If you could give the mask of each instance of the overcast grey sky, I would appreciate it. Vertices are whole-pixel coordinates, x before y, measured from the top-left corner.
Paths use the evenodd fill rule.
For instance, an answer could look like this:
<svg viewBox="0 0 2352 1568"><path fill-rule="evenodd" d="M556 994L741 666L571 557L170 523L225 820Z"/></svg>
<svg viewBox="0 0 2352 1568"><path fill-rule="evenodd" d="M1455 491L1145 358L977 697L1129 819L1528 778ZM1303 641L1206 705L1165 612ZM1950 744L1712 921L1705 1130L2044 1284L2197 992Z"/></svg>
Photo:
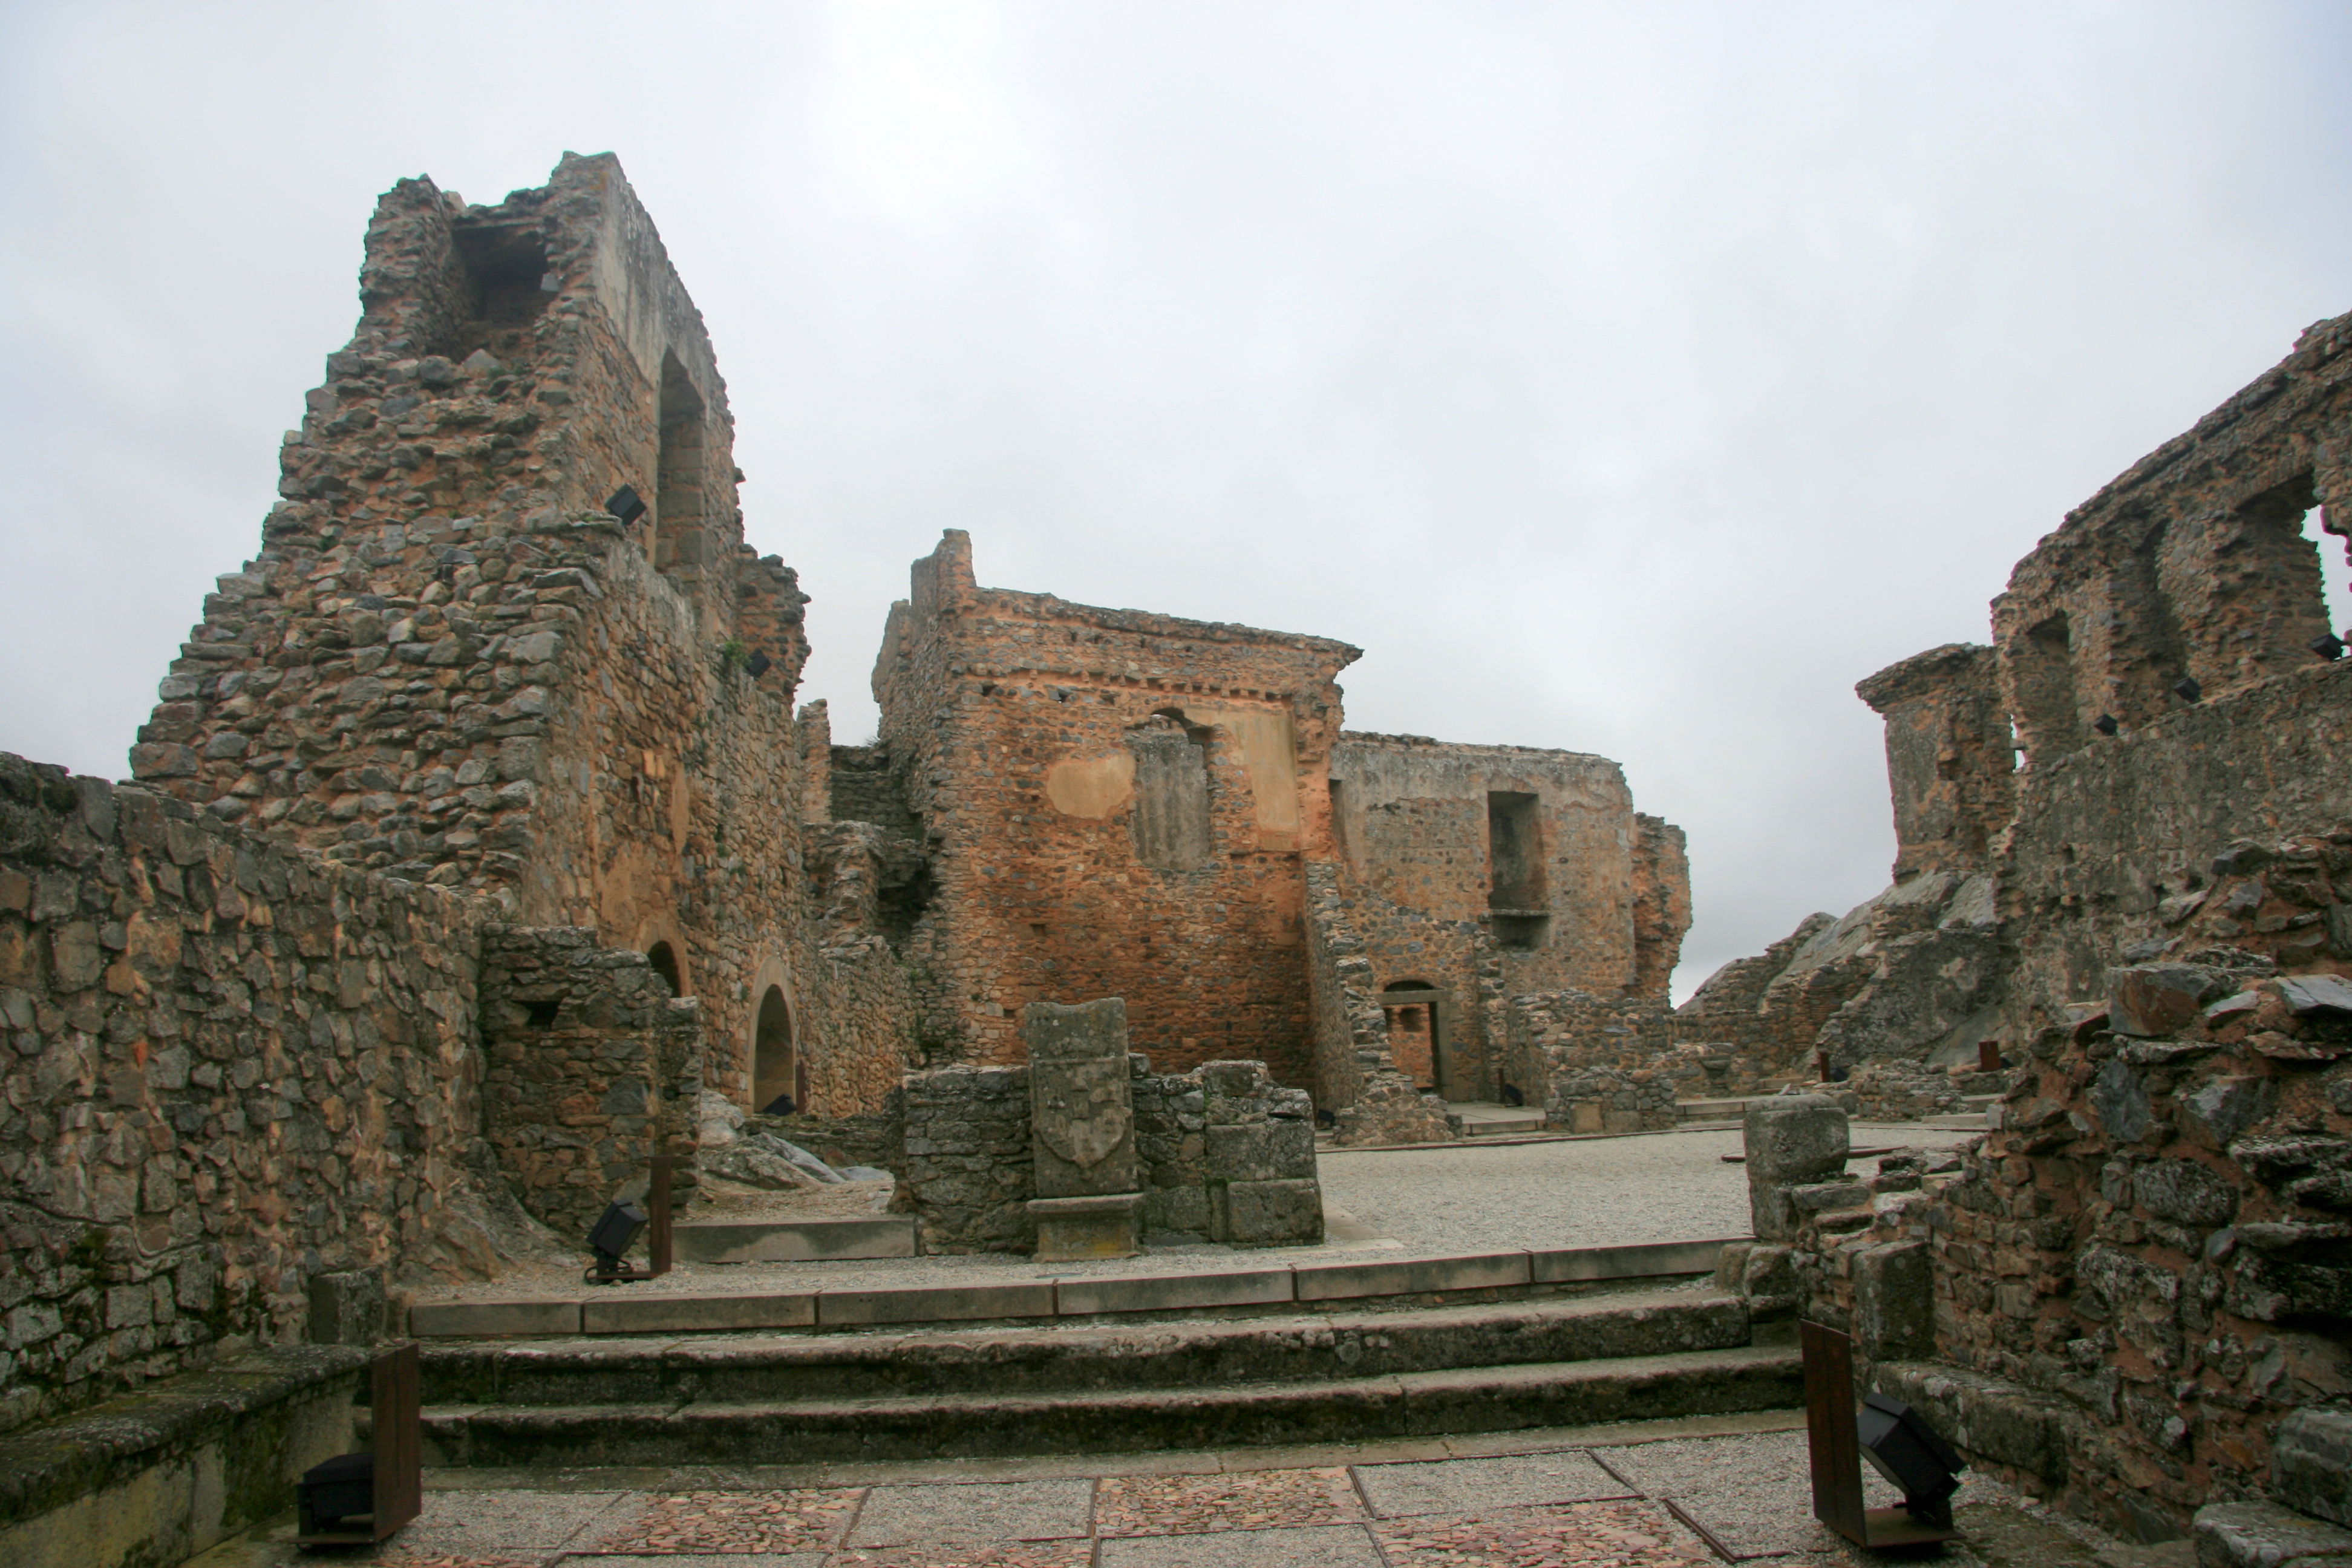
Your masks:
<svg viewBox="0 0 2352 1568"><path fill-rule="evenodd" d="M37 4L0 5L1 748L112 776L210 580L256 551L281 435L352 325L362 229L378 191L419 172L478 201L541 182L563 149L617 152L704 313L731 390L750 538L801 570L815 647L801 696L830 698L841 741L871 731L866 676L886 607L943 526L971 529L982 583L1346 638L1368 650L1345 679L1352 727L1600 752L1623 763L1640 805L1688 829L1697 910L1676 993L1822 909L1842 910L1883 886L1893 850L1878 728L1853 682L1941 641L1979 640L2011 564L2081 499L2281 356L2310 321L2351 309L2352 5L2323 4Z"/></svg>

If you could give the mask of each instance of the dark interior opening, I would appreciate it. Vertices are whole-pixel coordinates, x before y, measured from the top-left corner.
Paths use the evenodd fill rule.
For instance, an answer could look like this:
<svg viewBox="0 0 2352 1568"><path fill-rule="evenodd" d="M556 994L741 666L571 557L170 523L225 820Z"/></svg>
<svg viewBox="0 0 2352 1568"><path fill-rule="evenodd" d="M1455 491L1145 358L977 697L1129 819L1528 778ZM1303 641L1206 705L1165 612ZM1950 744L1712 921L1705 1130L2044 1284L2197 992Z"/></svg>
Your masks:
<svg viewBox="0 0 2352 1568"><path fill-rule="evenodd" d="M763 1113L784 1114L797 1108L796 1058L790 1008L780 987L770 985L761 999L755 1026L752 1106Z"/></svg>
<svg viewBox="0 0 2352 1568"><path fill-rule="evenodd" d="M705 458L706 454L705 404L676 353L665 353L658 410L659 445L655 526L650 541L654 564L663 572L698 565L706 558L704 526L706 515Z"/></svg>
<svg viewBox="0 0 2352 1568"><path fill-rule="evenodd" d="M654 942L647 952L649 964L667 985L670 994L674 997L684 995L680 969L675 951L667 941Z"/></svg>
<svg viewBox="0 0 2352 1568"><path fill-rule="evenodd" d="M549 271L545 249L536 222L458 218L453 225L453 239L467 278L471 319L458 330L455 341L440 352L460 362L478 348L509 363L530 355L530 330L553 296L541 283Z"/></svg>
<svg viewBox="0 0 2352 1568"><path fill-rule="evenodd" d="M1538 796L1519 792L1488 792L1490 884L1490 909L1536 912L1546 908L1547 900L1538 816Z"/></svg>

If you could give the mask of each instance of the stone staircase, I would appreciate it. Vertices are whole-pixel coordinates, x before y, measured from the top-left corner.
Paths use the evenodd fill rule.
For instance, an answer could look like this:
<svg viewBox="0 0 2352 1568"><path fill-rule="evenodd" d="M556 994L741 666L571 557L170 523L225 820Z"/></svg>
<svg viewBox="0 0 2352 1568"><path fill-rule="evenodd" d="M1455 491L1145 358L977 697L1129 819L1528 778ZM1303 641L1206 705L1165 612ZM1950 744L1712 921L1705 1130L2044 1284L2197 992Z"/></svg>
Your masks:
<svg viewBox="0 0 2352 1568"><path fill-rule="evenodd" d="M1700 1285L1596 1294L1446 1302L1424 1295L1335 1311L1294 1306L1269 1315L1072 1321L850 1331L427 1340L422 1352L426 1463L444 1466L805 1463L1350 1441L1795 1407L1801 1404L1801 1375L1794 1345L1756 1343L1744 1302Z"/></svg>

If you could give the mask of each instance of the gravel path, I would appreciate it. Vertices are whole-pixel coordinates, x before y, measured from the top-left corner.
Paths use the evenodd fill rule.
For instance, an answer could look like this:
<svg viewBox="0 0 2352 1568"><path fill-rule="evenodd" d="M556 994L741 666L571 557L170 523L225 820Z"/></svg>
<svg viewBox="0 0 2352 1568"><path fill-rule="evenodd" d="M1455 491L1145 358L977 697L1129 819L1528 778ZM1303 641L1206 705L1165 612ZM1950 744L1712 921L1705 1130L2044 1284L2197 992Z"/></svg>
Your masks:
<svg viewBox="0 0 2352 1568"><path fill-rule="evenodd" d="M1742 1149L1741 1132L1731 1130L1481 1146L1475 1142L1377 1152L1323 1151L1318 1158L1327 1211L1340 1210L1374 1235L1392 1238L1414 1252L1474 1252L1745 1237L1751 1231L1744 1166L1720 1159ZM1856 1123L1851 1131L1855 1148L1948 1147L1977 1133L1903 1124ZM1857 1173L1875 1171L1874 1159L1854 1162Z"/></svg>

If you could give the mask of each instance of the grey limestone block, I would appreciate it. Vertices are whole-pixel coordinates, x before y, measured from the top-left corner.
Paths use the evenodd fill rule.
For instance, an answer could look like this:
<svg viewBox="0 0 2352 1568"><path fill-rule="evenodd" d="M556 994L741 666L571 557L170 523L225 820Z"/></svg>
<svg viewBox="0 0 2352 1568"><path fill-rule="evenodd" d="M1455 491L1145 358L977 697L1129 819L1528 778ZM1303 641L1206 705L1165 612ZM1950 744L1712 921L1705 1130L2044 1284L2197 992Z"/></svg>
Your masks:
<svg viewBox="0 0 2352 1568"><path fill-rule="evenodd" d="M1206 1172L1211 1182L1254 1182L1313 1178L1316 1173L1313 1128L1310 1122L1288 1120L1232 1125L1213 1125L1206 1130Z"/></svg>
<svg viewBox="0 0 2352 1568"><path fill-rule="evenodd" d="M1783 1184L1817 1181L1842 1173L1850 1150L1847 1116L1842 1108L1824 1095L1780 1095L1751 1102L1744 1116L1743 1135L1747 1169L1751 1181L1761 1179Z"/></svg>
<svg viewBox="0 0 2352 1568"><path fill-rule="evenodd" d="M2352 1554L2352 1531L2309 1518L2266 1500L2211 1503L2197 1510L2191 1529L2200 1568L2281 1568L2282 1564L2312 1559L2340 1561Z"/></svg>
<svg viewBox="0 0 2352 1568"><path fill-rule="evenodd" d="M1323 1217L1319 1183L1311 1179L1230 1183L1211 1189L1215 1238L1235 1247L1312 1245L1323 1239Z"/></svg>
<svg viewBox="0 0 2352 1568"><path fill-rule="evenodd" d="M2292 1508L2352 1528L2352 1409L2305 1406L2281 1422L2273 1434L2273 1482L2276 1496Z"/></svg>
<svg viewBox="0 0 2352 1568"><path fill-rule="evenodd" d="M1926 1244L1918 1242L1886 1243L1863 1249L1853 1260L1855 1295L1854 1328L1864 1352L1875 1359L1904 1359L1929 1355L1933 1349L1933 1300L1931 1259Z"/></svg>
<svg viewBox="0 0 2352 1568"><path fill-rule="evenodd" d="M313 1343L370 1345L384 1334L388 1305L382 1268L315 1274L309 1282L310 1309L309 1337Z"/></svg>

